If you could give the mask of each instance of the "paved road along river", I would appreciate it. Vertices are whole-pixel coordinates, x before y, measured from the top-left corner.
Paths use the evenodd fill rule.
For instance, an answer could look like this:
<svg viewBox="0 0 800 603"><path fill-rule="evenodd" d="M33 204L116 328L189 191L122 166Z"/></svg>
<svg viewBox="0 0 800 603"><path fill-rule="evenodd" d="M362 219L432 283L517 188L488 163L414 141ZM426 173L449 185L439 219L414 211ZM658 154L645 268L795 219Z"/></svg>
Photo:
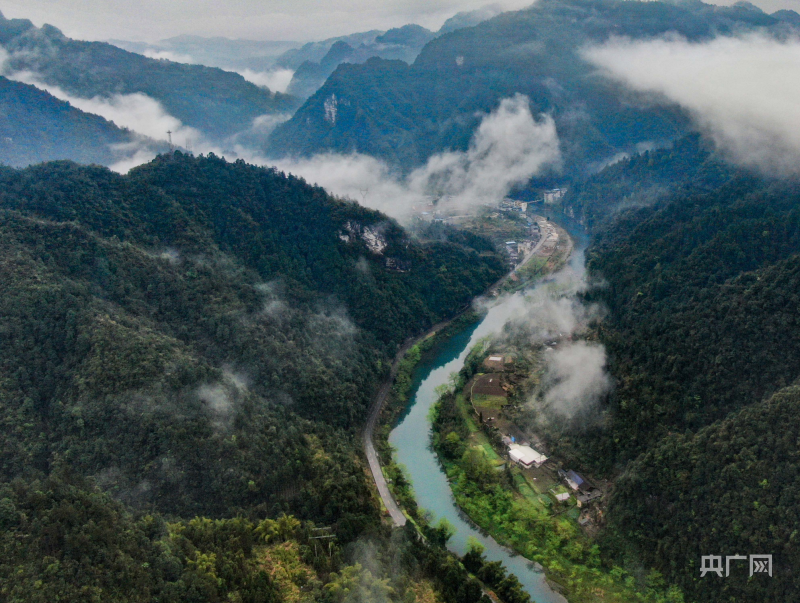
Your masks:
<svg viewBox="0 0 800 603"><path fill-rule="evenodd" d="M564 603L566 599L551 589L544 578L544 574L526 559L501 546L474 526L457 507L450 489L449 483L430 445L430 430L429 411L436 401L435 388L447 382L450 374L461 369L468 352L479 339L500 329L514 311L514 304L500 302L492 308L477 326L452 338L440 347L435 357L416 368L409 410L390 435L390 442L396 449L398 462L404 465L412 482L418 504L435 515L436 520L445 517L457 530L447 545L449 549L462 556L466 551L468 538L472 537L484 545L486 557L492 561L502 561L509 571L518 577L522 585L536 603ZM559 217L559 223L568 227L576 245L570 262L576 271L582 271L585 242L581 232L566 220Z"/></svg>

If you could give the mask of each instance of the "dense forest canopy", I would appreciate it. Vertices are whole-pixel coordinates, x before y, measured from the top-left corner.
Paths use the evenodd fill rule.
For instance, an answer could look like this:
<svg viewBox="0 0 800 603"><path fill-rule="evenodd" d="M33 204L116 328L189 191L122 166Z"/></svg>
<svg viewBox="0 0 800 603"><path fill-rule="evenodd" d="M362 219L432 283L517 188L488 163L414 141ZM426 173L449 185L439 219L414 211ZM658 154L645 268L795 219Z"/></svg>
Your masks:
<svg viewBox="0 0 800 603"><path fill-rule="evenodd" d="M6 481L20 476L47 475L55 463L66 462L80 474L89 475L129 504L181 515L227 516L238 510L289 510L334 524L347 534L356 534L376 515L351 439L365 417L365 408L399 343L459 309L503 273L498 257L449 242L422 244L407 237L399 226L380 214L328 196L323 190L270 169L175 153L121 176L102 168L55 162L20 171L5 168L0 176L2 268L1 395L3 410L2 476ZM387 256L409 261L408 273L386 269Z"/></svg>
<svg viewBox="0 0 800 603"><path fill-rule="evenodd" d="M0 354L0 601L159 601L487 603L486 584L508 602L528 599L514 578L474 549L460 562L444 550L449 526L432 524L394 463L387 472L419 528L389 529L359 448L367 409L402 344L463 310L508 270L490 241L441 222L408 231L386 216L276 169L170 151L122 176L101 166L58 161L17 168L57 157L110 166L137 145L167 150L31 86L0 77ZM785 10L769 16L745 2L723 8L697 2L621 2L614 0L542 0L525 10L493 15L494 8L455 18L438 35L416 25L312 43L284 54L306 104L272 133L266 152L295 157L328 151L368 153L405 173L443 150L466 150L479 124L505 98L526 95L532 113L554 117L565 169L528 183L533 196L557 179L569 186L561 208L584 224L593 237L586 256L590 286L582 300L598 306L587 327L593 345L604 346L613 386L589 426L582 416L540 436L564 436L565 459L609 483L597 551L576 525L562 531L559 520L537 523L544 546L525 550L530 558L563 549L568 563L550 572L565 577L573 561L600 575L652 577L673 600L706 602L796 600L798 455L800 428L800 180L776 178L735 167L693 128L685 110L632 92L602 77L580 56L581 48L617 37L653 39L677 35L693 43L738 34L796 35L800 16ZM219 69L150 59L104 43L72 41L55 28L0 16L0 44L9 56L4 67L84 99L145 93L171 115L216 143L231 142L260 116L289 115L301 102ZM468 448L458 397L447 396L434 419L443 437L436 440L460 496L483 509L482 526L511 517L507 476ZM698 575L701 555L773 554L774 577L749 579L745 569L720 582ZM410 387L416 352L407 358L402 379Z"/></svg>
<svg viewBox="0 0 800 603"><path fill-rule="evenodd" d="M790 387L800 376L800 324L798 320L800 258L800 184L796 180L768 178L728 165L697 136L690 136L663 150L646 152L621 161L579 184L564 199L565 206L592 229L594 239L587 253L588 272L598 285L585 294L589 301L601 303L608 313L597 327L597 337L605 344L616 387L609 399L603 424L572 435L584 463L609 476L617 476L603 540L632 566L654 567L685 591L688 601L793 600L797 587L789 569L793 566L793 477L797 470L794 432L800 424L796 387ZM773 580L747 580L747 571L717 584L699 577L701 555L775 554Z"/></svg>

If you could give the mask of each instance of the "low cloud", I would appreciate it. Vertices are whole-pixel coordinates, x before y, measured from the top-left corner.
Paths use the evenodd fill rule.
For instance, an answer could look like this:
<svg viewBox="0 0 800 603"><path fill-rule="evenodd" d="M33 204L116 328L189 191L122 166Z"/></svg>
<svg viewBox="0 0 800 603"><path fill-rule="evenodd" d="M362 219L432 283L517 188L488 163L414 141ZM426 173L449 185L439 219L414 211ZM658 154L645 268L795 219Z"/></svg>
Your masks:
<svg viewBox="0 0 800 603"><path fill-rule="evenodd" d="M405 177L396 174L383 162L366 155L321 154L307 159L274 161L279 168L299 175L328 189L331 193L352 199L401 219L411 212L413 205L439 198L439 208L452 211L470 209L483 204L496 204L516 186L524 184L532 177L549 169L558 169L561 159L559 139L553 119L545 114L536 119L531 114L528 98L521 94L502 100L497 110L485 116L473 136L467 151L442 153L432 156L423 167L418 168Z"/></svg>
<svg viewBox="0 0 800 603"><path fill-rule="evenodd" d="M152 148L151 141L143 138L139 138L127 143L111 145L111 150L123 158L115 162L109 166L110 169L119 173L124 174L133 168L143 164L153 159L156 154L156 150Z"/></svg>
<svg viewBox="0 0 800 603"><path fill-rule="evenodd" d="M201 385L196 391L197 398L204 404L209 417L214 428L220 431L228 431L231 427L240 399L248 393L249 380L243 373L235 373L227 366L223 371L222 381Z"/></svg>
<svg viewBox="0 0 800 603"><path fill-rule="evenodd" d="M195 64L196 62L190 55L178 53L166 50L146 49L142 54L146 57L159 60L166 60L178 63L189 64Z"/></svg>
<svg viewBox="0 0 800 603"><path fill-rule="evenodd" d="M677 103L691 114L700 128L714 139L719 148L737 163L779 175L800 173L800 80L800 40L793 38L782 41L760 35L749 35L740 37L720 37L705 43L693 43L680 38L639 41L619 39L583 50L584 58L601 69L601 73L637 91L654 94L656 102Z"/></svg>
<svg viewBox="0 0 800 603"><path fill-rule="evenodd" d="M570 419L591 408L611 389L611 381L606 370L607 361L605 348L599 344L582 341L569 341L548 354L544 383L545 388L544 401L546 409Z"/></svg>
<svg viewBox="0 0 800 603"><path fill-rule="evenodd" d="M611 388L611 379L606 369L606 350L602 344L585 340L591 323L602 318L605 312L598 304L586 304L579 295L591 287L586 278L583 253L576 251L566 266L531 289L484 303L487 313L477 337L491 332L496 343L513 348L541 350L543 365L532 370L535 378L542 371L541 387L531 395L530 404L537 409L540 421L554 418L589 419L602 398Z"/></svg>
<svg viewBox="0 0 800 603"><path fill-rule="evenodd" d="M266 87L273 92L285 93L294 75L294 71L289 69L276 69L263 72L256 71L249 69L237 70L231 69L231 71L235 71L241 75L248 81L262 87Z"/></svg>
<svg viewBox="0 0 800 603"><path fill-rule="evenodd" d="M142 93L118 94L108 97L96 96L92 98L77 97L56 86L47 84L41 81L37 74L27 71L22 71L6 75L11 79L35 86L87 113L93 113L115 123L118 127L125 128L142 135L157 140L166 140L168 131L173 132L173 139L182 143L202 140L202 135L198 130L186 126L178 119L169 114L158 101Z"/></svg>

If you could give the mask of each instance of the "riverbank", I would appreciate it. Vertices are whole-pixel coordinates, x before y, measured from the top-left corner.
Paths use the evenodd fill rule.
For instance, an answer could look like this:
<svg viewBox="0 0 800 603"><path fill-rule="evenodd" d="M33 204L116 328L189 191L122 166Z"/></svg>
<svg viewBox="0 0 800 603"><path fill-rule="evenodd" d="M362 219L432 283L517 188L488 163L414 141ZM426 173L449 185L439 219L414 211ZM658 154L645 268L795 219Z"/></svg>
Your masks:
<svg viewBox="0 0 800 603"><path fill-rule="evenodd" d="M494 540L543 568L550 588L567 596L570 603L625 602L636 601L650 603L679 602L683 600L680 590L667 588L659 573L642 570L634 575L611 563L594 538L584 532L579 525L587 506L564 487L554 468L561 466L552 459L541 461L537 469L522 469L507 457L507 446L513 433L523 443L531 436L514 425L513 414L527 403L530 386L536 379L525 378L543 366L548 352L552 353L559 341L533 342L525 337L518 337L515 350L506 338L492 342L472 338L456 379L449 378L446 387L435 392L436 400L432 407L433 443L437 462L444 471L458 509ZM547 288L539 294L561 296L560 289L554 287L551 294ZM504 408L512 410L509 420ZM564 335L571 340L573 333Z"/></svg>
<svg viewBox="0 0 800 603"><path fill-rule="evenodd" d="M396 354L391 367L389 375L379 389L369 410L368 418L363 434L365 456L383 508L397 528L405 525L406 517L398 504L397 497L402 497L405 509L417 509L412 494L408 492L402 472L394 462L388 442L389 431L395 424L400 413L407 405L411 376L423 354L434 348L438 342L444 341L480 319L471 308L466 308L453 318L436 325L423 334L406 342ZM549 231L529 252L518 265L489 288L486 295L492 297L525 287L536 279L566 263L573 249L572 239L563 228L541 216L534 216L538 223L551 225Z"/></svg>
<svg viewBox="0 0 800 603"><path fill-rule="evenodd" d="M637 579L616 568L605 568L592 542L566 522L552 521L544 514L538 515L529 510L523 516L529 523L510 522L498 530L495 525L504 519L499 505L494 507L481 494L480 488L470 491L476 482L468 476L459 483L452 469L444 472L438 456L431 448L431 409L441 397L443 387L453 390L451 376L462 369L470 350L485 337L494 333L514 314L514 296L505 296L487 304L488 311L477 324L469 325L451 337L437 341L432 348L410 359L404 372L405 380L400 408L408 407L399 414L388 414L382 421L382 436L396 419L398 424L389 434L389 442L395 452L394 461L384 469L403 509L411 510L431 525L444 518L454 534L447 542L447 548L462 558L473 550L476 542L483 546L486 564L500 562L517 577L524 590L538 603L562 603L567 600L548 585L542 566L547 565L546 571L561 585L572 601L623 601L672 602L682 600L652 588L652 595L638 590ZM574 562L557 567L558 558L543 557L543 565L536 565L536 541L527 549L522 545L533 533L544 545L550 540L557 543L556 552L577 555L585 572ZM512 489L497 490L497 497L505 499L507 513L527 511L520 503L519 494ZM585 242L579 233L572 257L574 262L580 261ZM585 590L578 594L575 578L581 578ZM642 576L658 587L658 575ZM533 561L509 549L509 545L530 557ZM569 260L569 255L565 254L555 269ZM474 497L475 507L469 504Z"/></svg>
<svg viewBox="0 0 800 603"><path fill-rule="evenodd" d="M496 301L486 300L485 314L472 325L465 315L463 324L451 324L452 329L432 336L420 348L408 350L404 368L398 371L395 392L398 396L394 403L386 404L386 414L381 420L377 441L380 450L389 435L383 457L388 460L382 471L395 497L407 514L423 526L441 525L440 521L445 520L444 530L452 532L452 536L447 542L447 548L462 558L476 541L484 548L487 563L494 567L500 563L519 580L521 589L532 596L537 603L564 603L565 599L550 589L545 581L543 573L527 560L500 545L474 525L457 507L448 483L430 446L430 422L427 414L438 396L436 390L447 383L451 373L457 373L463 365L467 351L478 339L494 332L496 325L504 322L510 309L506 296ZM571 239L563 232L561 250L572 245ZM559 262L550 264L557 267L568 261L568 254L563 253ZM556 249L554 245L548 252L548 259ZM497 291L511 275L493 289ZM514 581L509 577L506 586ZM391 430L396 420L398 426Z"/></svg>
<svg viewBox="0 0 800 603"><path fill-rule="evenodd" d="M641 580L619 567L607 564L597 543L579 530L575 505L558 505L555 500L534 491L526 482L519 468L504 459L503 454L474 418L463 392L466 382L462 377L452 389L442 393L434 407L433 417L434 447L460 509L474 522L499 542L544 568L549 586L565 595L570 603L628 603L634 601L657 603L683 601L680 592L666 590L659 574L652 572Z"/></svg>

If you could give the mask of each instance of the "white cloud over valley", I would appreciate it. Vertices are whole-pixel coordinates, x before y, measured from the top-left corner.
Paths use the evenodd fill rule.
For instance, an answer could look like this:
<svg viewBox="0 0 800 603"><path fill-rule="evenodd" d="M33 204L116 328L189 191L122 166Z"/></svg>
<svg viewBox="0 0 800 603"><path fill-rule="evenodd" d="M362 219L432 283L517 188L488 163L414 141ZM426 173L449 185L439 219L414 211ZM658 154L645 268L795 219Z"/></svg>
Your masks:
<svg viewBox="0 0 800 603"><path fill-rule="evenodd" d="M772 173L785 174L800 172L800 72L800 39L791 39L783 41L756 35L740 37L721 37L707 43L693 43L678 38L647 41L613 40L602 46L591 47L584 51L584 58L600 68L603 74L635 90L656 94L666 101L677 104L689 111L701 129L714 139L720 149L736 162Z"/></svg>
<svg viewBox="0 0 800 603"><path fill-rule="evenodd" d="M334 194L351 198L398 218L408 215L413 205L434 197L442 199L440 207L456 211L486 203L496 203L508 194L512 188L549 169L558 169L561 160L560 145L554 121L550 116L542 115L536 120L531 113L528 98L521 94L501 101L496 110L485 116L473 135L468 151L440 153L429 158L426 164L404 177L394 174L388 165L372 157L359 154L344 155L325 153L305 159L275 161L279 168L302 176L311 182L319 184Z"/></svg>

